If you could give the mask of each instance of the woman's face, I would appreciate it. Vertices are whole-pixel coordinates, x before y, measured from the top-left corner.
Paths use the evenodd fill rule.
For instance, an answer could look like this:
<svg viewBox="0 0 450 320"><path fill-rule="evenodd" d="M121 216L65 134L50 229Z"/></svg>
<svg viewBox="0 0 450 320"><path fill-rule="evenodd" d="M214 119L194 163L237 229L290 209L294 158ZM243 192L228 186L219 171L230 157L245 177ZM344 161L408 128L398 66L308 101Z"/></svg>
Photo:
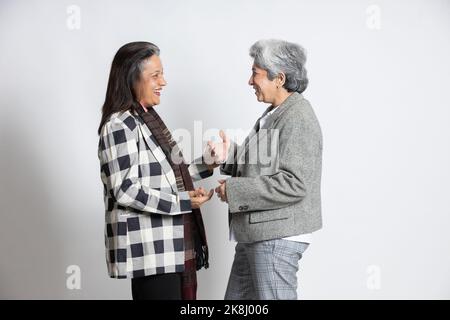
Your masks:
<svg viewBox="0 0 450 320"><path fill-rule="evenodd" d="M158 55L153 55L144 62L140 80L137 84L136 93L138 100L143 106L148 107L154 106L160 104L160 99L162 87L167 84L164 78L162 65L161 60Z"/></svg>
<svg viewBox="0 0 450 320"><path fill-rule="evenodd" d="M252 74L248 82L248 84L252 86L255 91L255 93L259 102L263 102L273 104L275 101L277 90L276 78L269 80L267 76L267 71L258 67L253 63L252 70Z"/></svg>

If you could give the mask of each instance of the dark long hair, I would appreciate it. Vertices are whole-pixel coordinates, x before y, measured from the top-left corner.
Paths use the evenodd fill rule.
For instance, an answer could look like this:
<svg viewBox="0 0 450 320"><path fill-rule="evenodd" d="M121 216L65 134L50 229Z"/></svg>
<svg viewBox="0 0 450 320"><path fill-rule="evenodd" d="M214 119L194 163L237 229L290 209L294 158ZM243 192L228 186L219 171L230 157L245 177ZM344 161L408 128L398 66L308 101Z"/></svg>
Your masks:
<svg viewBox="0 0 450 320"><path fill-rule="evenodd" d="M135 91L135 87L141 76L143 62L155 54L159 56L160 50L156 45L148 42L131 42L121 47L115 55L112 64L106 94L105 101L102 108L102 116L98 130L98 134L100 134L102 127L109 119L112 114L118 112L123 112L139 106Z"/></svg>

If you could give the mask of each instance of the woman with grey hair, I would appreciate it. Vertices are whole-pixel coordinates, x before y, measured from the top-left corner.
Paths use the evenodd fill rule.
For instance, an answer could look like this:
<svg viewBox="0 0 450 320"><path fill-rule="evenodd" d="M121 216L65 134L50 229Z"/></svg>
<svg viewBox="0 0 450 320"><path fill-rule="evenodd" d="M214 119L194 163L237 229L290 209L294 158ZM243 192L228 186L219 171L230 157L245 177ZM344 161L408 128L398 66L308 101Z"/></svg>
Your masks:
<svg viewBox="0 0 450 320"><path fill-rule="evenodd" d="M225 299L297 299L297 279L298 263L311 241L311 233L322 228L320 188L322 153L322 135L318 121L310 104L302 95L308 84L307 73L305 67L306 56L304 50L297 44L279 40L259 40L250 49L250 55L254 60L251 76L248 83L253 87L258 101L270 104L257 122L242 146L230 150L226 163L221 165L221 172L232 177L226 180L220 180L216 192L220 199L227 202L229 206L230 238L236 241L235 255L226 292ZM269 163L249 163L249 159L258 159L262 147L271 146ZM211 148L222 158L223 144L210 144ZM278 139L271 139L274 133L278 134Z"/></svg>

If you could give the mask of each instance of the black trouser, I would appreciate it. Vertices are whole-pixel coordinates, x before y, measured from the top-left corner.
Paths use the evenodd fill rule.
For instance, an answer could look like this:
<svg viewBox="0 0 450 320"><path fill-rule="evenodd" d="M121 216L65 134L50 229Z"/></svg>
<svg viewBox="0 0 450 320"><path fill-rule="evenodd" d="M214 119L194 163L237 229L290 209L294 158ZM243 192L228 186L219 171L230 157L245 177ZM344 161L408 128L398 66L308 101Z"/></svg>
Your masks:
<svg viewBox="0 0 450 320"><path fill-rule="evenodd" d="M170 273L168 274L161 274L142 277L132 278L132 294L133 300L182 300L181 291L181 273Z"/></svg>

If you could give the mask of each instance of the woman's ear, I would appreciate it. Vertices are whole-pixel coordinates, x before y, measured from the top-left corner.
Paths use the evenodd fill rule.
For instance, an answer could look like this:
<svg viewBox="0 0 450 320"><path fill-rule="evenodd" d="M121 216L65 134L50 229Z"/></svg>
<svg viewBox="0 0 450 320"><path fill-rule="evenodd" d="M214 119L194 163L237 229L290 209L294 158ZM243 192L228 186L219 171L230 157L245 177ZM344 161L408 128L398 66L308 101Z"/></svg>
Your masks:
<svg viewBox="0 0 450 320"><path fill-rule="evenodd" d="M286 77L284 73L279 73L277 76L277 86L279 87L283 87L283 85L284 85L286 81Z"/></svg>

